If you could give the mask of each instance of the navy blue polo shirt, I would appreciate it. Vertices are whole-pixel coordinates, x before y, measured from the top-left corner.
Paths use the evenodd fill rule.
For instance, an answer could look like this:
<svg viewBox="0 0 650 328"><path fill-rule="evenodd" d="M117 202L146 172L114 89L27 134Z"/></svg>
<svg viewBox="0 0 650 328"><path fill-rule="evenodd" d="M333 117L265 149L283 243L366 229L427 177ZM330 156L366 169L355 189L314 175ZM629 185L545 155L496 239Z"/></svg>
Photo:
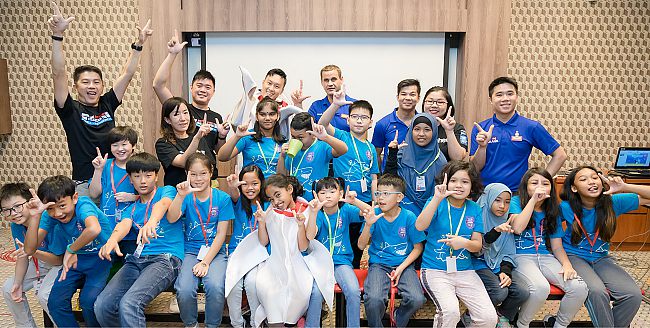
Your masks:
<svg viewBox="0 0 650 328"><path fill-rule="evenodd" d="M334 117L331 121L330 124L336 128L344 131L349 132L349 126L347 120L349 112L349 105L345 105L340 107ZM318 100L314 101L310 106L308 113L314 117L315 122L318 122L323 114L331 104L326 96L325 98ZM357 100L346 95L345 100L353 102Z"/></svg>
<svg viewBox="0 0 650 328"><path fill-rule="evenodd" d="M387 162L388 148L388 144L394 140L396 131L398 131L398 143L402 143L405 139L410 126L408 126L396 116L397 107L393 111L378 121L375 126L372 139L372 144L378 148L383 148L381 171L384 171L386 160Z"/></svg>
<svg viewBox="0 0 650 328"><path fill-rule="evenodd" d="M540 122L523 117L516 112L508 122L504 123L498 120L495 115L491 118L478 123L486 132L492 124L494 126L493 133L486 150L486 162L480 174L484 185L497 182L507 185L513 192L517 190L521 179L528 169L529 157L533 148L537 148L547 155L553 153L560 145L550 134ZM475 141L478 130L474 127L471 134L471 146L470 155L474 155L479 146Z"/></svg>

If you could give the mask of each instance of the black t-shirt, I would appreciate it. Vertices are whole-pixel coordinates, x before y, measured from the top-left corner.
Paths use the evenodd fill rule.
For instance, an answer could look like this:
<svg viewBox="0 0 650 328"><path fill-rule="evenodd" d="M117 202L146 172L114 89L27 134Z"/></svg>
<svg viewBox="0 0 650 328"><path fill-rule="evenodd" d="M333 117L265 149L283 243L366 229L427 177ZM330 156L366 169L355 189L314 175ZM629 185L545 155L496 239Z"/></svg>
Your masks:
<svg viewBox="0 0 650 328"><path fill-rule="evenodd" d="M112 88L107 92L101 96L97 107L86 106L75 100L69 94L62 109L54 101L55 110L61 121L66 134L68 147L69 152L72 164L72 178L75 180L87 180L91 178L94 172L94 168L91 161L97 156L96 147L99 147L102 154L109 153L110 158L112 156L106 136L111 129L115 127L114 116L117 107L121 105Z"/></svg>
<svg viewBox="0 0 650 328"><path fill-rule="evenodd" d="M186 180L187 176L184 168L177 167L172 164L173 161L176 156L183 153L189 146L194 136L189 136L188 138L182 139L176 139L176 144L171 144L162 138L158 139L155 146L157 156L165 171L164 182L165 185L175 186L179 183ZM212 149L208 145L206 138L204 136L200 141L197 151L204 153L211 159L214 165L212 179L216 179L217 175L216 162L216 158Z"/></svg>
<svg viewBox="0 0 650 328"><path fill-rule="evenodd" d="M194 106L190 104L188 109L191 114L196 122L197 130L203 123L204 115L207 114L207 121L212 125L212 130L210 134L203 137L203 139L207 141L208 146L212 149L214 149L216 144L218 141L218 132L216 128L215 120L217 120L221 125L222 121L222 116L218 113L211 110L205 110L199 109Z"/></svg>
<svg viewBox="0 0 650 328"><path fill-rule="evenodd" d="M444 155L448 162L451 160L448 152L447 137L446 132L440 124L438 127L438 141L439 147L441 151ZM459 123L455 124L454 132L455 136L461 146L466 150L468 149L468 139L466 131L463 125Z"/></svg>

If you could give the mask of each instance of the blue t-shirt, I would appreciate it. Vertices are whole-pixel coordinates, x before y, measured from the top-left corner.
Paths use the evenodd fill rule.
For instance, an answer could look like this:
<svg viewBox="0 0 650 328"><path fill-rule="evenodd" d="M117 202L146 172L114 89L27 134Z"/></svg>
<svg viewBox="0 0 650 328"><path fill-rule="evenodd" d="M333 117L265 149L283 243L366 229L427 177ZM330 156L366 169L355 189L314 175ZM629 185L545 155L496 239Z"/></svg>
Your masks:
<svg viewBox="0 0 650 328"><path fill-rule="evenodd" d="M543 226L546 213L534 211L532 215L535 221L535 238L533 236L533 228L526 228L521 234L513 236L515 237L516 254L546 254L550 254L550 252L547 248L543 234L548 232L543 230ZM522 212L522 208L520 204L520 196L514 196L511 200L509 212L511 214L519 214ZM551 232L548 238L561 238L564 234L561 222L561 217L556 218L557 223L555 232ZM536 252L534 239L537 239L538 246L537 253Z"/></svg>
<svg viewBox="0 0 650 328"><path fill-rule="evenodd" d="M212 188L212 205L210 209L210 200L209 198L204 201L195 198L194 194L186 196L183 201L181 208L181 219L184 225L185 245L185 254L198 254L202 245L210 246L216 237L218 222L231 220L235 217L231 200L229 195L220 190ZM225 240L219 251L225 250ZM204 229L207 237L207 242L202 230ZM204 223L202 228L201 220Z"/></svg>
<svg viewBox="0 0 650 328"><path fill-rule="evenodd" d="M344 131L349 132L349 126L347 120L349 113L349 105L345 105L340 107L333 118L330 123L334 127ZM315 122L319 121L323 114L331 104L326 96L325 98L318 100L314 101L310 106L308 112L314 118ZM345 98L348 101L353 102L357 100L346 95Z"/></svg>
<svg viewBox="0 0 650 328"><path fill-rule="evenodd" d="M59 226L68 244L73 243L81 234L86 227L85 219L92 216L96 217L101 227L101 231L97 237L91 242L77 251L78 254L89 254L98 253L99 249L103 246L110 236L112 231L109 221L105 214L101 211L89 197L83 196L78 198L72 219L67 223L63 223L58 220L53 218L45 210L42 214L39 228L49 232L56 232L55 228Z"/></svg>
<svg viewBox="0 0 650 328"><path fill-rule="evenodd" d="M119 222L119 218L116 214L116 206L115 193L113 192L111 180L111 167L115 160L112 158L107 160L101 175L101 187L100 208L108 218L112 228ZM136 193L125 169L115 165L113 168L113 182L115 186L116 192L124 192L134 194ZM135 240L137 236L132 229L126 237L122 240ZM117 210L122 211L132 203L118 203Z"/></svg>
<svg viewBox="0 0 650 328"><path fill-rule="evenodd" d="M451 248L444 243L438 242L438 240L446 238L448 234L455 234L458 229L458 235L471 240L473 232L484 233L482 217L482 210L478 204L470 200L466 200L463 208L449 207L451 211L451 227L448 208L448 200L445 198L439 205L435 213L427 230L427 240L423 254L422 268L430 269L434 269L446 271L446 258L450 256L450 252ZM457 271L474 270L472 263L470 252L466 249L453 250L453 254L456 258ZM465 214L461 222L461 216L463 211L465 207ZM430 198L425 205L426 207L432 198Z"/></svg>
<svg viewBox="0 0 650 328"><path fill-rule="evenodd" d="M66 248L68 244L66 239L60 227L56 226L51 233L48 233L42 243L39 245L38 250L39 250L57 255L61 255L66 252ZM25 240L25 236L27 231L27 227L23 225L19 224L11 223L10 226L14 244L16 249L20 248L19 247L16 241L17 240L24 244Z"/></svg>
<svg viewBox="0 0 650 328"><path fill-rule="evenodd" d="M183 225L180 219L174 223L170 223L165 216L163 217L156 228L157 238L150 238L150 243L145 245L141 254L142 256L149 255L170 254L182 260L184 255ZM170 185L156 188L154 195L149 203L136 202L129 206L122 214L122 220L128 219L132 220L132 229L138 230L145 224L145 220L148 221L153 209L153 206L163 198L174 199L176 195L176 189Z"/></svg>
<svg viewBox="0 0 650 328"><path fill-rule="evenodd" d="M385 163L387 162L388 150L388 144L394 140L396 132L398 135L398 143L402 143L405 139L409 128L409 126L399 119L396 114L397 108L395 108L392 112L380 119L375 125L372 140L372 144L378 148L383 148L382 163L381 171L383 171L385 167Z"/></svg>
<svg viewBox="0 0 650 328"><path fill-rule="evenodd" d="M299 151L293 158L286 156L284 161L285 167L289 174L296 177L303 186L304 190L303 196L308 202L314 198L312 192L312 185L313 181L321 179L329 175L329 162L333 159L332 148L328 143L320 140L316 140L308 149Z"/></svg>
<svg viewBox="0 0 650 328"><path fill-rule="evenodd" d="M257 229L257 226L254 214L257 210L257 204L251 204L251 216L247 215L242 203L242 195L240 195L239 200L233 205L234 214L233 227L231 236L228 245L228 253L232 254L238 245L244 238ZM261 204L264 211L268 206L267 202Z"/></svg>
<svg viewBox="0 0 650 328"><path fill-rule="evenodd" d="M424 232L417 230L415 226L416 218L412 212L402 208L398 216L391 222L387 221L384 217L379 218L370 228L371 239L368 251L370 264L376 263L393 267L399 266L406 259L413 249L414 244L424 241L426 237ZM375 209L375 214L381 214L381 209Z"/></svg>
<svg viewBox="0 0 650 328"><path fill-rule="evenodd" d="M261 142L257 142L250 136L245 136L237 142L236 147L242 154L244 167L254 164L258 166L263 172L265 178L276 173L278 161L281 151L281 144L276 143L273 138L267 137L262 138Z"/></svg>
<svg viewBox="0 0 650 328"><path fill-rule="evenodd" d="M568 202L564 201L560 203L561 218L567 222L567 228L562 238L564 248L567 254L572 254L580 257L590 262L595 261L607 255L610 247L610 243L597 238L593 247L589 243L581 228L581 239L579 243L575 245L571 243L572 226L574 221L574 214ZM639 207L639 199L638 195L630 193L612 195L613 209L616 216L635 210ZM595 237L596 229L596 209L587 209L583 207L583 218L580 220L591 241Z"/></svg>
<svg viewBox="0 0 650 328"><path fill-rule="evenodd" d="M504 123L494 117L483 121L479 124L486 132L492 124L494 126L492 137L487 146L485 164L481 172L481 177L484 185L499 182L507 185L513 192L517 191L521 179L528 169L529 157L533 148L537 148L548 156L561 146L539 122L521 116L516 111L514 115L508 122ZM474 155L478 148L478 144L475 141L478 130L474 127L471 134L471 144L470 155Z"/></svg>
<svg viewBox="0 0 650 328"><path fill-rule="evenodd" d="M361 222L360 211L357 207L346 203L339 209L338 214L326 215L322 210L318 212L316 222L318 229L316 239L322 243L332 254L334 265L346 264L351 266L354 255L353 249L356 245L352 246L349 233L349 224Z"/></svg>
<svg viewBox="0 0 650 328"><path fill-rule="evenodd" d="M342 141L348 146L348 150L345 154L333 159L334 176L339 177L343 177L349 188L357 193L357 198L364 202L369 202L372 198L371 192L372 180L372 174L379 174L379 169L377 163L377 154L375 149L369 141L362 141L352 136L350 132L346 132L335 128L334 137ZM366 192L362 192L361 185L364 177L367 189Z"/></svg>

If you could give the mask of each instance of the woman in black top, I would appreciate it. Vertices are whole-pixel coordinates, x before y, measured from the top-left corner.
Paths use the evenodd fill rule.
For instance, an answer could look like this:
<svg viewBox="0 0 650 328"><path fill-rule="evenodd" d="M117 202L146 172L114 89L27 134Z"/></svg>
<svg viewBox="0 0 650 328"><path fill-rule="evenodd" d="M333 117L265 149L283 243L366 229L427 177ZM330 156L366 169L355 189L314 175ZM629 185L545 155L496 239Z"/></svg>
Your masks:
<svg viewBox="0 0 650 328"><path fill-rule="evenodd" d="M429 113L438 119L438 142L440 150L445 156L447 161L456 160L462 160L466 157L468 145L468 139L466 131L462 124L456 122L454 118L455 110L452 99L446 88L437 86L428 89L425 94L422 106L423 113ZM456 138L447 138L449 134L453 134Z"/></svg>

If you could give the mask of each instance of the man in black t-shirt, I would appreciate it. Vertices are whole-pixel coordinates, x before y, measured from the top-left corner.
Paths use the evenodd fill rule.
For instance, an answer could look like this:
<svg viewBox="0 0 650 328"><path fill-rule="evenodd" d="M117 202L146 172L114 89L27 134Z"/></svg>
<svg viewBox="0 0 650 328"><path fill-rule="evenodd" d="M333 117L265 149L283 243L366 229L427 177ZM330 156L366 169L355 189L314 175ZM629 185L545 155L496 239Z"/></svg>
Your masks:
<svg viewBox="0 0 650 328"><path fill-rule="evenodd" d="M72 99L68 86L68 75L66 71L65 58L62 45L64 32L75 17L64 17L57 5L53 3L54 15L47 21L52 32L52 68L55 100L54 107L66 133L68 148L72 164L72 177L76 184L79 195L88 195L88 180L92 177L94 170L91 162L97 155L96 146L100 149L101 153L110 153L106 137L109 131L115 126L114 115L137 68L141 50L148 37L152 34L149 20L139 33L138 40L131 45L132 50L122 73L113 84L113 88L104 94L104 85L101 69L91 65L85 65L75 68L73 75L74 89L77 94L77 100Z"/></svg>

